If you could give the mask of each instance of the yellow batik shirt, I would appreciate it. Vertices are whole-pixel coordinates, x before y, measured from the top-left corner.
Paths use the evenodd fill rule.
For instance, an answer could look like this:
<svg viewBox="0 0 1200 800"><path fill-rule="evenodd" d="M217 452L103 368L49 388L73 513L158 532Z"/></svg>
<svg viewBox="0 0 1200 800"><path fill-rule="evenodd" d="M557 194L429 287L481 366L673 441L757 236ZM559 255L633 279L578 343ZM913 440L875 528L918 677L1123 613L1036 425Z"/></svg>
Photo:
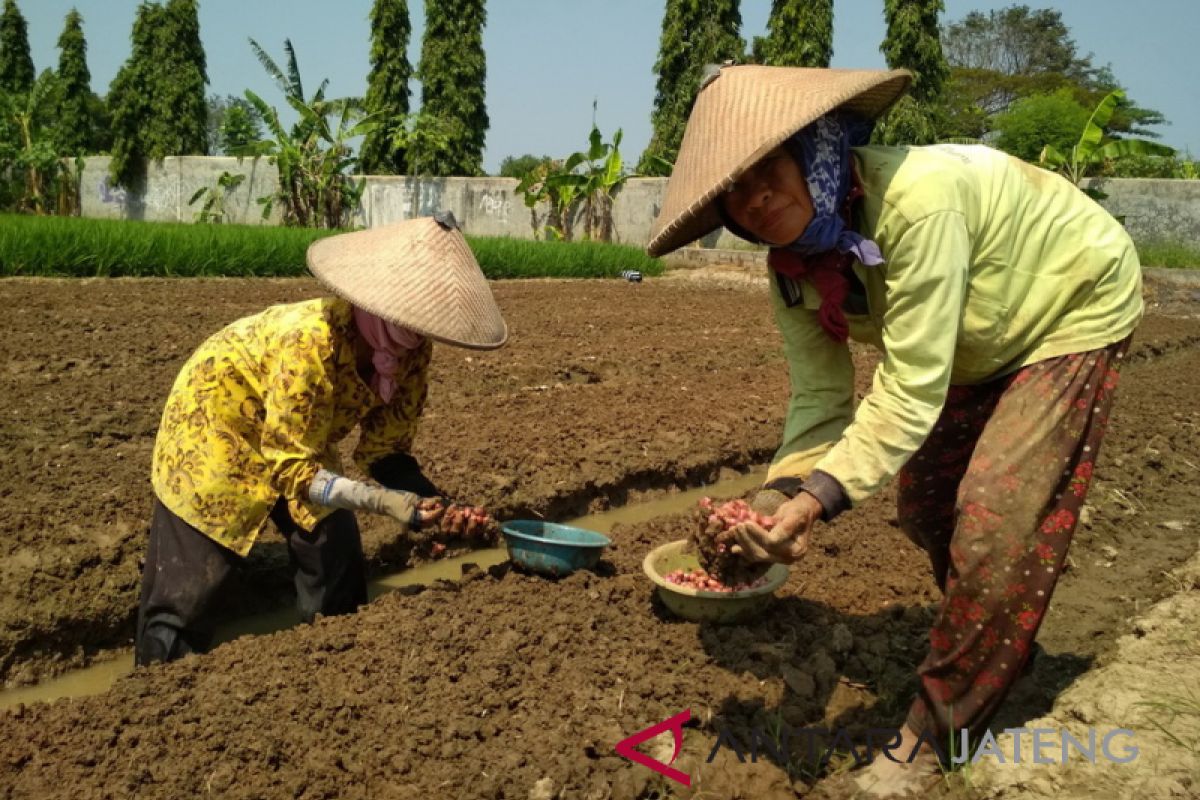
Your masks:
<svg viewBox="0 0 1200 800"><path fill-rule="evenodd" d="M341 299L326 298L275 306L235 322L206 340L181 369L166 403L152 456L152 483L156 495L169 510L222 545L244 556L248 553L278 498L283 497L295 522L308 531L333 509L308 502L309 485L319 468L342 471L335 445L361 424L361 435L353 459L364 472L379 458L410 449L427 394L427 378L432 346L429 340L402 360L396 376L397 393L387 404L358 376L352 331L352 306Z"/></svg>

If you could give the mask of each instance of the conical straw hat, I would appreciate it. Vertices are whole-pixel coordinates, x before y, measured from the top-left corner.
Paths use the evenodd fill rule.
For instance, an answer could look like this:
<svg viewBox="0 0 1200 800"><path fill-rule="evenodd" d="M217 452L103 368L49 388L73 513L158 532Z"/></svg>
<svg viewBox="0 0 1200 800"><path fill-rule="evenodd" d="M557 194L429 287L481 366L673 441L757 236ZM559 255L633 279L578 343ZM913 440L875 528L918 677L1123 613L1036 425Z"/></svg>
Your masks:
<svg viewBox="0 0 1200 800"><path fill-rule="evenodd" d="M722 226L722 221L713 201L744 172L781 143L819 117L841 107L869 118L878 117L903 95L912 79L908 70L860 70L748 66L724 66L702 85L685 129L679 153L666 188L663 206L653 226L647 252L652 256L662 256Z"/></svg>
<svg viewBox="0 0 1200 800"><path fill-rule="evenodd" d="M476 349L495 349L506 343L508 330L482 271L452 215L444 212L436 217L425 217L317 240L307 250L307 264L313 275L344 299L388 321L447 344Z"/></svg>

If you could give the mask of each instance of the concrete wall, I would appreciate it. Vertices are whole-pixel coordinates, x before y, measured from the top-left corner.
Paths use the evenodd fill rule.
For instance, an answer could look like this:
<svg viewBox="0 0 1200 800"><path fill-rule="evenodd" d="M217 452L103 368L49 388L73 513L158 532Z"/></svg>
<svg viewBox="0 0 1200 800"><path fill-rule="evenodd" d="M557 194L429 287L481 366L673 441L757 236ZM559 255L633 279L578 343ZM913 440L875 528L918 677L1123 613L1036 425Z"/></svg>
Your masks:
<svg viewBox="0 0 1200 800"><path fill-rule="evenodd" d="M275 192L278 170L264 159L239 159L228 157L174 157L149 166L146 188L140 193L111 188L107 177L108 157L88 158L81 183L83 217L193 222L202 205L188 206L188 200L200 187L213 187L223 171L246 173L248 179L225 202L228 221L246 224L264 224L257 199ZM353 222L367 228L447 209L453 211L467 233L474 235L534 238L545 224L545 208L529 210L516 190L517 180L505 178L424 178L367 176L362 207ZM1103 204L1116 215L1123 215L1134 239L1180 241L1200 248L1200 181L1113 179L1100 184L1109 197ZM614 235L618 242L643 246L661 206L665 178L629 179L616 196L614 204ZM723 230L700 242L706 248L733 248L745 244ZM277 208L267 223L277 224L280 216Z"/></svg>
<svg viewBox="0 0 1200 800"><path fill-rule="evenodd" d="M190 207L188 201L199 188L214 187L222 172L247 174L247 179L224 200L227 221L242 224L277 224L281 218L277 209L265 223L257 198L275 193L279 172L265 159L238 159L231 157L169 157L160 164L152 162L148 165L146 185L141 192L111 187L108 175L110 157L87 157L81 180L81 215L85 217L154 221L193 222L203 205L203 199Z"/></svg>
<svg viewBox="0 0 1200 800"><path fill-rule="evenodd" d="M87 159L81 182L82 217L181 222L194 222L203 204L188 205L188 201L199 188L214 187L222 172L245 173L248 179L225 198L226 221L241 224L279 224L280 214L277 208L265 222L257 198L274 193L279 173L266 159L238 159L230 157L174 157L149 165L145 189L136 192L111 187L108 176L110 158L97 156ZM362 206L353 221L357 226L372 227L448 209L454 212L465 230L472 235L540 238L546 221L546 208L527 209L523 197L515 191L518 181L508 178L428 178L367 176ZM665 179L629 179L618 193L614 203L614 236L617 241L638 246L644 245L660 208ZM705 238L705 246L735 247L738 240L725 232ZM576 218L575 231L582 231L581 211Z"/></svg>
<svg viewBox="0 0 1200 800"><path fill-rule="evenodd" d="M445 209L452 210L465 230L473 235L488 236L531 236L528 212L521 197L514 192L517 180L501 178L427 178L370 176L366 180L362 206L354 222L365 227L374 227L418 216L426 216Z"/></svg>
<svg viewBox="0 0 1200 800"><path fill-rule="evenodd" d="M1089 179L1086 183L1095 186L1109 195L1102 203L1114 216L1124 216L1126 228L1136 241L1181 242L1200 248L1200 180L1136 179L1119 179L1099 180Z"/></svg>

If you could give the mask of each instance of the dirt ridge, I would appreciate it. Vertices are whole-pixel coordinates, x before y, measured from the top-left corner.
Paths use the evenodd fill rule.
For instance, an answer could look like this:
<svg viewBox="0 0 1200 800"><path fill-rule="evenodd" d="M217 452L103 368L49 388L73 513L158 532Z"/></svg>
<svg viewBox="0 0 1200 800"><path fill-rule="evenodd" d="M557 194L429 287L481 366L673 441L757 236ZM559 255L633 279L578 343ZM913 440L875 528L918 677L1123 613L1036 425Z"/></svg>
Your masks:
<svg viewBox="0 0 1200 800"><path fill-rule="evenodd" d="M614 742L687 707L694 712L680 760L704 798L846 797L825 774L792 761L707 759L722 725L742 732L770 724L885 727L901 720L937 596L925 559L895 528L894 496L886 492L821 529L770 613L750 625L728 628L677 622L657 602L639 567L646 548L687 534L689 514L614 529L614 545L597 571L548 582L503 568L469 573L464 581L382 596L355 616L227 643L209 655L123 677L106 695L0 713L0 797L176 797L207 793L230 797L528 797L537 786L566 798L644 798L683 794L613 753ZM661 468L673 480L704 464L771 448L778 436L787 385L773 324L761 293L652 283L499 285L497 296L514 332L514 347L491 357L442 352L418 453L448 490L492 503L536 504L620 483L624 475ZM0 375L8 405L0 416L0 439L12 456L0 464L7 514L0 519L0 644L39 624L46 630L128 614L136 581L148 451L164 386L194 343L219 320L310 291L305 283L187 283L194 305L179 307L177 282L0 286L14 319ZM1007 705L1015 723L1044 715L1056 695L1105 656L1149 604L1176 590L1162 575L1195 553L1196 465L1200 463L1200 349L1170 343L1200 333L1200 323L1151 316L1135 336L1146 355L1127 366L1081 528L1040 638L1047 649L1029 685ZM367 525L363 534L381 564L395 541L386 526ZM265 547L259 565L280 575L273 548ZM48 319L70 335L45 337ZM872 362L859 358L862 391Z"/></svg>

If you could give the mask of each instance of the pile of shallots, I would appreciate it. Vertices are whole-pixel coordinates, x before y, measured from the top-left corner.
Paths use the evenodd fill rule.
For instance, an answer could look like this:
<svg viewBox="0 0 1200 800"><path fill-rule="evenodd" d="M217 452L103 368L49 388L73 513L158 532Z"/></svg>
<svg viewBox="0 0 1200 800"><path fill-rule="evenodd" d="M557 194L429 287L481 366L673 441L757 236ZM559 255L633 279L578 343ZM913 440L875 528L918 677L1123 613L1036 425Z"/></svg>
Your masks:
<svg viewBox="0 0 1200 800"><path fill-rule="evenodd" d="M431 526L421 531L423 538L433 540L429 546L430 555L434 557L440 556L446 552L446 544L438 539L461 539L486 544L493 543L498 537L499 529L497 523L483 507L454 503L444 506L441 498L430 498L422 502L421 507L428 510L440 507L444 509L435 526Z"/></svg>
<svg viewBox="0 0 1200 800"><path fill-rule="evenodd" d="M667 582L678 586L700 590L726 593L744 591L754 589L765 584L768 580L765 575L751 582L726 585L700 568L695 568L689 571L678 569L663 576Z"/></svg>
<svg viewBox="0 0 1200 800"><path fill-rule="evenodd" d="M750 587L762 578L770 565L746 561L729 550L734 540L726 533L741 522L753 522L769 530L775 523L774 518L754 512L745 500L736 499L717 506L711 498L705 497L699 501L696 515L697 521L691 540L697 552L704 576L705 586L693 585L693 588L708 588L712 580L722 587Z"/></svg>
<svg viewBox="0 0 1200 800"><path fill-rule="evenodd" d="M444 534L488 542L494 541L499 528L495 521L483 507L458 504L450 504L439 520L439 529Z"/></svg>
<svg viewBox="0 0 1200 800"><path fill-rule="evenodd" d="M768 530L775 525L775 518L760 514L752 510L750 506L745 500L735 499L718 506L714 502L711 498L705 497L699 501L700 510L707 513L709 522L721 524L726 531L742 522L753 522Z"/></svg>

